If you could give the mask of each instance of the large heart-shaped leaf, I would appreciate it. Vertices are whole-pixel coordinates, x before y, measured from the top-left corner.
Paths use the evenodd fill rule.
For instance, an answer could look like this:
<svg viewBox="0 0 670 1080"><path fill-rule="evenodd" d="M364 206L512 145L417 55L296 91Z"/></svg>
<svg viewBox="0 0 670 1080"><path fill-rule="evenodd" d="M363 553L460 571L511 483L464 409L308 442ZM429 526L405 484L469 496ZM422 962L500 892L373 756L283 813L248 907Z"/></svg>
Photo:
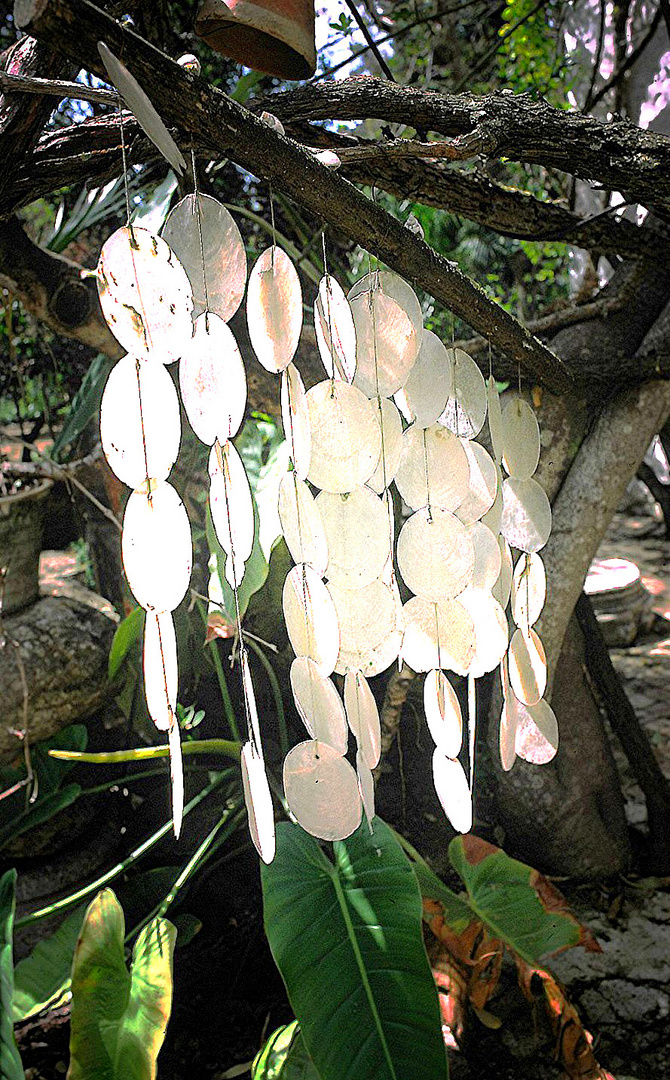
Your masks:
<svg viewBox="0 0 670 1080"><path fill-rule="evenodd" d="M12 949L15 900L16 870L10 869L0 879L0 1076L5 1080L24 1080L24 1072L14 1036L12 1014L13 978L13 953Z"/></svg>
<svg viewBox="0 0 670 1080"><path fill-rule="evenodd" d="M389 827L375 818L373 835L365 824L349 839L334 844L334 862L330 861L316 840L294 825L284 823L277 826L277 853L273 863L262 868L266 934L300 1025L305 1045L322 1080L406 1080L419 1074L427 1080L441 1080L447 1073L436 992L421 935L421 897L412 869Z"/></svg>
<svg viewBox="0 0 670 1080"><path fill-rule="evenodd" d="M99 893L87 910L75 954L72 975L72 1007L69 1080L154 1080L156 1073L156 1059L163 1041L170 1013L172 993L172 960L176 930L166 919L156 918L141 931L134 946L131 973L126 968L124 949L125 926L123 912L113 892L107 888Z"/></svg>
<svg viewBox="0 0 670 1080"><path fill-rule="evenodd" d="M13 1019L16 1023L33 1015L69 990L73 954L82 922L84 911L83 904L64 920L53 934L39 941L31 953L16 965L14 973Z"/></svg>

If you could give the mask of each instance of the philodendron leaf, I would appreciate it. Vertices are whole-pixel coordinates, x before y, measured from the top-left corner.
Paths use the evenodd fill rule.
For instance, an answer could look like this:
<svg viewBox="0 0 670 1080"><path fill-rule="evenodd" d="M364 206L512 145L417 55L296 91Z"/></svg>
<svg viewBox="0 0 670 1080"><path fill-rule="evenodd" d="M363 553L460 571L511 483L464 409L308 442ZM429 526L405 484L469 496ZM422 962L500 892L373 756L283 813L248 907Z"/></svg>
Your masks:
<svg viewBox="0 0 670 1080"><path fill-rule="evenodd" d="M14 974L13 1013L14 1024L35 1014L55 999L59 998L69 990L73 954L82 922L84 910L83 904L64 920L53 934L39 941L31 953L16 965Z"/></svg>
<svg viewBox="0 0 670 1080"><path fill-rule="evenodd" d="M475 916L482 921L491 934L529 964L536 965L543 959L567 948L581 944L592 951L601 951L592 935L568 909L562 896L543 875L525 864L508 856L504 851L473 835L455 837L449 847L450 861L466 886L469 904Z"/></svg>
<svg viewBox="0 0 670 1080"><path fill-rule="evenodd" d="M133 949L131 971L127 970L124 952L125 929L123 912L113 892L107 888L99 893L87 910L75 953L72 974L72 1012L68 1080L153 1080L156 1075L156 1059L163 1041L170 1013L172 993L172 961L176 930L166 919L156 918L141 931Z"/></svg>
<svg viewBox="0 0 670 1080"><path fill-rule="evenodd" d="M319 1075L305 1048L297 1020L292 1022L276 1030L270 1037L253 1062L251 1073L252 1080L320 1080Z"/></svg>
<svg viewBox="0 0 670 1080"><path fill-rule="evenodd" d="M350 838L333 844L334 862L330 861L317 841L293 824L283 823L277 826L277 853L273 862L262 870L266 934L300 1026L304 1044L322 1080L405 1080L420 1073L425 1080L443 1080L447 1073L436 992L421 935L421 897L411 866L389 828L376 818L372 836L366 823Z"/></svg>
<svg viewBox="0 0 670 1080"><path fill-rule="evenodd" d="M14 978L12 941L15 906L15 898L16 870L10 869L0 879L0 1075L3 1080L24 1080L24 1072L14 1036L12 1014L12 1002Z"/></svg>

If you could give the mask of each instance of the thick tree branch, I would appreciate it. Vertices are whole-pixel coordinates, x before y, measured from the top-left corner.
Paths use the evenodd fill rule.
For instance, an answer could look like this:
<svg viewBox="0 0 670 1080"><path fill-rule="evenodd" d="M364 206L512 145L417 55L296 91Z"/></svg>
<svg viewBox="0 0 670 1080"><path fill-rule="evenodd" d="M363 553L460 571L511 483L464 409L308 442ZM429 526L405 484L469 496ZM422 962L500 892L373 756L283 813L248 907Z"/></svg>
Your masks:
<svg viewBox="0 0 670 1080"><path fill-rule="evenodd" d="M368 118L403 123L420 130L451 137L477 132L485 155L555 168L615 190L623 190L644 204L670 204L670 137L641 129L618 117L607 123L581 113L558 110L532 94L517 95L507 90L485 96L443 94L395 85L370 77L323 83L311 83L265 98L261 105L287 123L303 120L357 120Z"/></svg>
<svg viewBox="0 0 670 1080"><path fill-rule="evenodd" d="M96 46L101 38L121 57L141 83L150 88L154 102L165 121L189 131L196 140L212 146L252 172L271 181L275 187L352 239L376 254L383 261L443 303L517 362L526 373L560 393L573 384L569 371L556 356L457 269L341 177L333 174L295 143L281 135L213 87L182 68L86 0L17 0L14 8L17 25L97 73L103 74Z"/></svg>

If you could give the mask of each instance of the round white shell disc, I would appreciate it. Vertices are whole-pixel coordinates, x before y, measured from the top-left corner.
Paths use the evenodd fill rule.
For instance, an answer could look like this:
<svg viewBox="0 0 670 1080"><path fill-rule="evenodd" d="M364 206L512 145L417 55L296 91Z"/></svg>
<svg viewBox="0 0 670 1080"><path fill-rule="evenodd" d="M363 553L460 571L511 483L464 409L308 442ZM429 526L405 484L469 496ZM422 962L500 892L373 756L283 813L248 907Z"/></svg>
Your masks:
<svg viewBox="0 0 670 1080"><path fill-rule="evenodd" d="M506 651L509 639L507 619L501 606L487 589L471 589L466 590L459 598L463 606L467 609L474 621L476 646L476 651L469 672L475 678L479 678L499 665Z"/></svg>
<svg viewBox="0 0 670 1080"><path fill-rule="evenodd" d="M498 578L501 568L501 554L498 539L488 528L478 520L467 526L468 533L472 539L475 555L472 583L472 587L492 590Z"/></svg>
<svg viewBox="0 0 670 1080"><path fill-rule="evenodd" d="M348 724L357 741L359 750L368 768L374 769L379 762L381 751L381 728L379 714L375 699L365 677L359 671L348 671L345 677L344 694L345 707Z"/></svg>
<svg viewBox="0 0 670 1080"><path fill-rule="evenodd" d="M501 558L501 567L499 576L491 591L493 596L501 605L504 610L506 608L510 597L513 569L513 564L510 547L506 540L502 536L498 536L498 541Z"/></svg>
<svg viewBox="0 0 670 1080"><path fill-rule="evenodd" d="M536 623L542 611L546 598L546 572L540 555L535 552L519 558L515 568L512 583L512 593L511 602L513 619L517 626L527 631Z"/></svg>
<svg viewBox="0 0 670 1080"><path fill-rule="evenodd" d="M525 706L520 702L516 702L517 718L515 745L516 754L529 763L540 765L545 764L552 760L557 751L559 743L559 734L556 716L548 703L543 699L533 706Z"/></svg>
<svg viewBox="0 0 670 1080"><path fill-rule="evenodd" d="M263 760L250 741L241 746L241 766L244 796L249 820L249 828L253 843L259 855L266 864L272 862L275 852L275 839L274 814L271 795Z"/></svg>
<svg viewBox="0 0 670 1080"><path fill-rule="evenodd" d="M437 747L449 758L456 758L461 750L463 727L461 708L453 688L442 671L433 668L426 676L423 695L425 716L430 733Z"/></svg>
<svg viewBox="0 0 670 1080"><path fill-rule="evenodd" d="M261 254L252 268L249 278L247 296L247 321L250 340L259 362L270 372L279 373L290 364L297 349L303 320L301 286L297 272L289 256L280 247L272 246Z"/></svg>
<svg viewBox="0 0 670 1080"><path fill-rule="evenodd" d="M329 590L336 608L340 631L340 648L335 669L339 674L345 674L349 671L359 671L369 678L386 669L398 656L402 638L399 622L401 613L397 590L379 579L361 589L347 589L331 584Z"/></svg>
<svg viewBox="0 0 670 1080"><path fill-rule="evenodd" d="M175 712L178 684L178 670L176 636L171 612L154 613L148 610L145 621L143 653L144 684L148 713L159 730L168 730L175 719Z"/></svg>
<svg viewBox="0 0 670 1080"><path fill-rule="evenodd" d="M278 510L283 536L295 563L305 563L313 567L319 576L324 576L328 562L328 547L320 511L306 483L298 478L295 471L282 476L279 487Z"/></svg>
<svg viewBox="0 0 670 1080"><path fill-rule="evenodd" d="M209 310L226 322L234 315L242 301L246 283L246 255L240 231L229 211L218 200L200 193L197 205L195 195L191 193L183 198L169 213L162 230L162 235L184 267L192 287L196 314ZM205 294L205 277L203 273L203 251L207 289ZM200 228L197 216L198 206L200 214Z"/></svg>
<svg viewBox="0 0 670 1080"><path fill-rule="evenodd" d="M352 298L350 292L349 300L354 320L356 335L356 368L354 383L367 397L389 397L403 386L415 361L419 346L416 330L409 317L397 302L379 290L371 292L362 292Z"/></svg>
<svg viewBox="0 0 670 1080"><path fill-rule="evenodd" d="M208 466L210 477L210 510L217 537L225 552L238 564L246 562L252 551L254 535L254 513L249 482L241 458L234 445L229 441L220 446L214 445L210 453Z"/></svg>
<svg viewBox="0 0 670 1080"><path fill-rule="evenodd" d="M356 769L361 797L366 818L370 827L370 831L372 831L375 812L375 794L374 779L371 771L365 762L361 751L358 750L356 756Z"/></svg>
<svg viewBox="0 0 670 1080"><path fill-rule="evenodd" d="M327 743L343 755L347 753L348 743L348 727L343 702L332 680L321 675L318 667L309 657L297 657L291 665L290 676L291 687L297 710L311 737Z"/></svg>
<svg viewBox="0 0 670 1080"><path fill-rule="evenodd" d="M384 503L375 493L365 487L360 487L349 493L342 495L324 491L319 494L316 501L325 532L328 554L328 570L327 575L329 582L350 589L362 588L378 578L390 556L390 541L388 511Z"/></svg>
<svg viewBox="0 0 670 1080"><path fill-rule="evenodd" d="M486 418L487 404L486 386L482 373L474 360L461 349L448 349L451 383L447 404L439 419L442 424L459 436L473 439L480 431Z"/></svg>
<svg viewBox="0 0 670 1080"><path fill-rule="evenodd" d="M374 407L360 390L346 383L327 380L312 387L306 394L312 437L312 451L308 480L323 490L344 494L365 483L373 473L379 459L381 447L381 433Z"/></svg>
<svg viewBox="0 0 670 1080"><path fill-rule="evenodd" d="M529 479L537 468L540 454L540 434L539 427L533 408L522 398L517 396L507 403L502 413L503 435L503 463L508 473L518 479L523 480Z"/></svg>
<svg viewBox="0 0 670 1080"><path fill-rule="evenodd" d="M436 747L432 760L433 778L435 789L445 814L458 833L467 833L471 829L473 820L472 799L465 773L459 762L444 755L440 749Z"/></svg>
<svg viewBox="0 0 670 1080"><path fill-rule="evenodd" d="M311 427L304 383L295 365L291 362L282 373L280 394L282 422L290 456L296 472L301 479L305 479L309 471L311 456Z"/></svg>
<svg viewBox="0 0 670 1080"><path fill-rule="evenodd" d="M516 757L515 743L516 737L516 711L508 706L506 700L501 711L499 733L499 748L500 760L503 771L508 772L513 767Z"/></svg>
<svg viewBox="0 0 670 1080"><path fill-rule="evenodd" d="M503 449L503 436L502 413L499 394L494 377L490 375L487 381L487 399L489 431L493 450L493 455L498 465L502 461Z"/></svg>
<svg viewBox="0 0 670 1080"><path fill-rule="evenodd" d="M399 466L403 444L402 421L398 410L392 401L386 398L382 398L373 400L373 406L382 433L380 454L376 469L366 483L379 495L391 484L395 477Z"/></svg>
<svg viewBox="0 0 670 1080"><path fill-rule="evenodd" d="M171 377L163 365L155 360L137 359L127 354L113 368L108 378L102 398L100 414L100 430L102 447L111 469L122 482L134 489L140 487L148 477L157 480L166 480L179 452L181 429L178 395Z"/></svg>
<svg viewBox="0 0 670 1080"><path fill-rule="evenodd" d="M356 773L348 761L327 744L314 741L305 741L292 748L285 758L283 770L284 791L289 808L299 825L309 833L321 839L333 841L346 838L358 828L362 814L361 801Z"/></svg>
<svg viewBox="0 0 670 1080"><path fill-rule="evenodd" d="M181 356L192 335L193 294L186 272L167 243L145 229L127 226L116 230L102 247L97 269L97 283L103 315L114 335L128 353L138 357L151 357L167 365Z"/></svg>
<svg viewBox="0 0 670 1080"><path fill-rule="evenodd" d="M547 676L546 656L541 642L535 631L531 629L527 635L518 628L512 636L509 648L509 677L515 696L523 703L530 706L536 705L546 690Z"/></svg>
<svg viewBox="0 0 670 1080"><path fill-rule="evenodd" d="M296 656L306 656L314 661L323 676L328 676L334 670L338 655L340 637L336 608L330 593L317 573L309 566L298 564L288 573L283 590L283 609L287 632Z"/></svg>
<svg viewBox="0 0 670 1080"><path fill-rule="evenodd" d="M426 428L436 423L445 408L451 385L451 376L447 351L443 343L432 331L424 330L418 355L404 386L405 400L411 416L418 428Z"/></svg>
<svg viewBox="0 0 670 1080"><path fill-rule="evenodd" d="M417 350L419 346L423 330L423 317L421 305L416 294L412 288L400 275L388 270L373 271L363 276L351 288L349 294L350 300L362 293L368 293L373 290L381 292L395 301L409 317L415 330L418 339Z"/></svg>
<svg viewBox="0 0 670 1080"><path fill-rule="evenodd" d="M501 467L496 462L496 469L497 481L495 498L490 510L482 516L481 521L495 534L499 533L502 519L503 499L503 480Z"/></svg>
<svg viewBox="0 0 670 1080"><path fill-rule="evenodd" d="M547 542L551 529L551 508L546 494L541 486L533 479L520 480L515 477L510 477L502 484L503 506L500 531L511 546L530 553L540 550Z"/></svg>
<svg viewBox="0 0 670 1080"><path fill-rule="evenodd" d="M129 496L124 515L122 541L122 554L124 569L132 592L140 605L149 611L161 612L174 610L185 596L190 580L192 561L192 546L189 520L184 505L175 489L166 482L160 482L153 490L150 497L142 491L135 491Z"/></svg>
<svg viewBox="0 0 670 1080"><path fill-rule="evenodd" d="M498 472L494 461L485 449L477 441L461 440L469 464L469 480L467 493L457 509L457 515L462 522L467 525L479 520L490 511L494 504L498 487Z"/></svg>
<svg viewBox="0 0 670 1080"><path fill-rule="evenodd" d="M331 275L325 275L320 282L314 309L314 321L317 344L321 358L329 378L341 379L351 384L355 374L356 362L356 337L352 313L347 298L338 282Z"/></svg>
<svg viewBox="0 0 670 1080"><path fill-rule="evenodd" d="M215 314L207 313L196 318L193 337L182 357L179 367L179 380L183 404L190 423L195 433L202 442L211 446L217 437L222 444L237 433L243 420L247 396L247 385L244 364L234 336L227 324Z"/></svg>
<svg viewBox="0 0 670 1080"><path fill-rule="evenodd" d="M466 528L454 515L438 506L420 509L406 521L398 536L397 547L397 557L398 567L407 587L418 596L438 602L454 598L471 583L474 567L474 546Z"/></svg>
<svg viewBox="0 0 670 1080"><path fill-rule="evenodd" d="M414 672L425 672L441 667L464 676L469 671L475 652L475 626L471 615L457 599L437 604L413 596L403 607L404 634L401 653L403 660Z"/></svg>
<svg viewBox="0 0 670 1080"><path fill-rule="evenodd" d="M468 459L460 440L444 427L438 425L425 429L413 425L403 433L403 448L399 467L395 477L396 485L404 501L413 509L433 505L448 511L456 510L468 493L469 473Z"/></svg>

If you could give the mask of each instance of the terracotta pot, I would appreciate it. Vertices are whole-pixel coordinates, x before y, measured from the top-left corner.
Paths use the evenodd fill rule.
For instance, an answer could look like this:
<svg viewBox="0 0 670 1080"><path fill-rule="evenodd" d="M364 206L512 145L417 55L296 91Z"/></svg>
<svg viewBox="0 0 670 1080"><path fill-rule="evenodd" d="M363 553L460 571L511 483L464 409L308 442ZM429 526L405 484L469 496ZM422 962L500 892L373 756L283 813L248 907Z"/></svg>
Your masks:
<svg viewBox="0 0 670 1080"><path fill-rule="evenodd" d="M313 0L206 0L202 0L195 23L196 32L216 51L248 67L285 79L306 79L314 73L316 61Z"/></svg>
<svg viewBox="0 0 670 1080"><path fill-rule="evenodd" d="M44 501L52 486L52 481L47 479L16 494L0 497L0 570L4 570L4 584L0 582L0 594L2 598L2 614L8 615L32 604L39 598L39 565L43 528Z"/></svg>

